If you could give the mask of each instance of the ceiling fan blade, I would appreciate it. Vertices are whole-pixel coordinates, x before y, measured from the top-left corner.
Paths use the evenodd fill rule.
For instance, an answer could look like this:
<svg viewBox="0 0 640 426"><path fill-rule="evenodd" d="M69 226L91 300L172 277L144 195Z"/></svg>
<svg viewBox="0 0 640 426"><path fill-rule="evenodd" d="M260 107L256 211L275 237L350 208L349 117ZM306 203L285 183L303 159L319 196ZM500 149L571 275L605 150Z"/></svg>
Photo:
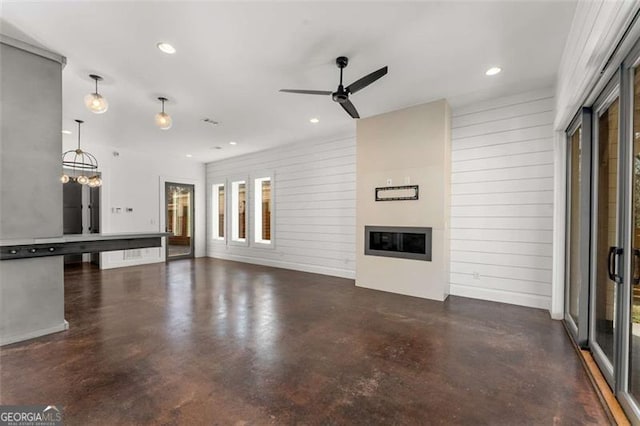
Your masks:
<svg viewBox="0 0 640 426"><path fill-rule="evenodd" d="M321 95L330 95L333 93L330 91L310 90L306 90L286 89L281 89L280 92L293 93L300 94Z"/></svg>
<svg viewBox="0 0 640 426"><path fill-rule="evenodd" d="M345 102L339 104L343 107L343 108L351 117L355 119L360 118L360 117L355 107L348 98Z"/></svg>
<svg viewBox="0 0 640 426"><path fill-rule="evenodd" d="M388 73L388 69L387 65L385 67L373 72L362 78L349 85L346 89L349 93L355 93L371 84Z"/></svg>

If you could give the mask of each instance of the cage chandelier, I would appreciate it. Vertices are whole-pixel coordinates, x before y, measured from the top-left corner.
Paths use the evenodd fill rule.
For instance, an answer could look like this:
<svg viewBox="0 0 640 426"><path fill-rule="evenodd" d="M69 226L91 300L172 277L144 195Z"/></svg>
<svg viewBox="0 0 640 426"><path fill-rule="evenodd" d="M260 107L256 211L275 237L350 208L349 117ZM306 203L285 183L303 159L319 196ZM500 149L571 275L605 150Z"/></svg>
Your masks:
<svg viewBox="0 0 640 426"><path fill-rule="evenodd" d="M63 174L60 179L63 184L73 181L83 185L87 185L90 187L98 187L102 185L102 180L98 173L98 162L94 155L81 149L80 141L81 141L80 129L83 121L75 119L78 124L78 144L77 149L64 152L62 156ZM67 174L68 171L71 175Z"/></svg>

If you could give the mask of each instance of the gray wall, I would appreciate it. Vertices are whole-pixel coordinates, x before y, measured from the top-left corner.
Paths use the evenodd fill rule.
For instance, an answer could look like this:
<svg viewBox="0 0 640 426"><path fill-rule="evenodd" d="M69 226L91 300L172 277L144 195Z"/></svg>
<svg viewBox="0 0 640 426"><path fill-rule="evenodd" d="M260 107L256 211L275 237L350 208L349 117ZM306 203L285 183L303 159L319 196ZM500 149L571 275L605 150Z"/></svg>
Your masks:
<svg viewBox="0 0 640 426"><path fill-rule="evenodd" d="M59 180L61 172L61 131L62 107L61 64L51 60L5 44L0 44L0 117L1 123L0 164L0 239L62 236L62 187Z"/></svg>
<svg viewBox="0 0 640 426"><path fill-rule="evenodd" d="M61 169L62 66L64 59L38 49L2 38L0 51L0 240L46 238L62 236L62 185L59 180ZM62 256L48 258L5 261L0 261L0 344L10 343L65 329Z"/></svg>

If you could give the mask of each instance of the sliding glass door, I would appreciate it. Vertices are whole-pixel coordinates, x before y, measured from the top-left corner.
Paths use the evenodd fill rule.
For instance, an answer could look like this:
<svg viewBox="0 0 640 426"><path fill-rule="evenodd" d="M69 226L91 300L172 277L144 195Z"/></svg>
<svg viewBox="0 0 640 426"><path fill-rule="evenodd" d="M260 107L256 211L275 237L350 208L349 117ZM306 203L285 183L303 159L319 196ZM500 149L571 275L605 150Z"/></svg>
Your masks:
<svg viewBox="0 0 640 426"><path fill-rule="evenodd" d="M596 104L593 123L594 143L592 168L593 184L592 265L590 304L591 308L589 341L593 356L611 387L615 386L614 368L615 362L617 329L616 324L617 300L617 288L621 280L614 270L615 262L620 260L619 223L618 193L619 167L619 103L616 79L612 81L614 87L606 90Z"/></svg>
<svg viewBox="0 0 640 426"><path fill-rule="evenodd" d="M634 425L640 423L640 40L622 62L617 71L591 104L593 108L582 108L567 131L567 166L565 319L568 329L581 347L589 349L615 395Z"/></svg>
<svg viewBox="0 0 640 426"><path fill-rule="evenodd" d="M640 423L640 201L640 43L620 66L618 72L599 97L594 106L593 132L592 231L586 234L591 240L591 290L588 302L590 309L589 346L597 363L618 399L633 423Z"/></svg>
<svg viewBox="0 0 640 426"><path fill-rule="evenodd" d="M621 355L620 382L619 390L621 402L626 411L637 421L640 419L640 410L639 406L640 398L640 64L640 46L637 46L622 67L623 77L622 81L623 93L627 95L626 105L629 112L627 116L630 122L629 131L621 133L628 142L626 153L626 189L625 220L627 224L625 235L626 262L625 266L626 278L621 289L622 293L618 300L625 308L619 317L624 326L624 338L620 341Z"/></svg>
<svg viewBox="0 0 640 426"><path fill-rule="evenodd" d="M632 101L633 109L633 131L630 163L631 175L631 223L629 239L630 245L630 255L631 271L629 283L630 292L629 296L631 308L629 315L629 329L628 338L629 354L628 383L629 391L636 401L640 401L640 71L637 67L633 67L633 97Z"/></svg>
<svg viewBox="0 0 640 426"><path fill-rule="evenodd" d="M584 347L587 343L589 326L588 321L589 261L590 192L591 126L591 110L584 107L574 120L567 133L567 201L566 250L565 267L566 275L565 298L565 321L577 344Z"/></svg>

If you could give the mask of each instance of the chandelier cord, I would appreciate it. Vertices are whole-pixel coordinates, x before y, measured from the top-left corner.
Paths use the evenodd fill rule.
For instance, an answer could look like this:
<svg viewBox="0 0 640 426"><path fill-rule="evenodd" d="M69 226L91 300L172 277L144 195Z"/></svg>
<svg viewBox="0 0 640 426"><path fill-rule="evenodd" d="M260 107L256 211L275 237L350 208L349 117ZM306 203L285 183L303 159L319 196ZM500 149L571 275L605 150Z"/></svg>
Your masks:
<svg viewBox="0 0 640 426"><path fill-rule="evenodd" d="M78 150L80 150L80 143L81 139L79 138L81 138L80 134L81 122L78 122Z"/></svg>

